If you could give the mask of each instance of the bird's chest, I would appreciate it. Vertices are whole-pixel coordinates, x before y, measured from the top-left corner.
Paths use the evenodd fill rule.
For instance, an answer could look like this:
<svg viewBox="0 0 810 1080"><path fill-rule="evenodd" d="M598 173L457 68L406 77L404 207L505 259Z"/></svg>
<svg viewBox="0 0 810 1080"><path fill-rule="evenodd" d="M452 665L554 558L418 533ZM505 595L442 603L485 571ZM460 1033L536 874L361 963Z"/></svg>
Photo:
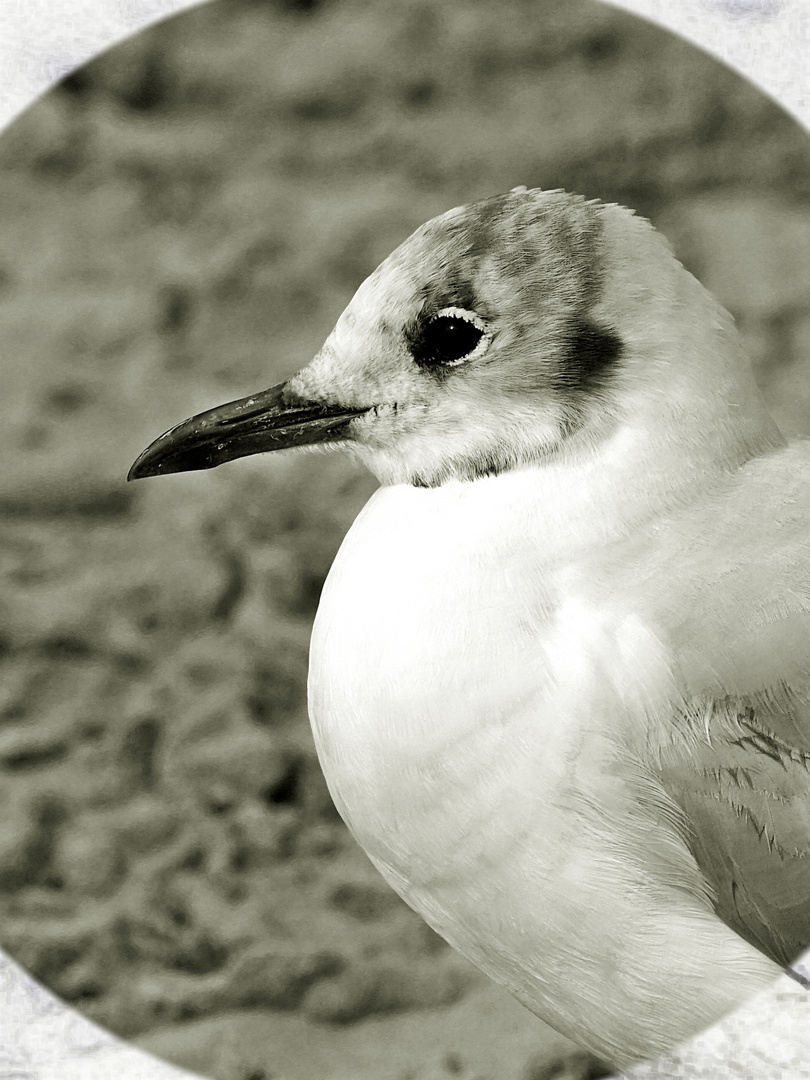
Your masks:
<svg viewBox="0 0 810 1080"><path fill-rule="evenodd" d="M532 867L553 877L553 866L576 846L577 807L583 791L593 797L608 744L600 729L623 664L613 631L594 613L566 596L559 570L539 555L537 537L525 538L479 516L474 524L454 507L423 506L411 495L384 488L366 509L348 535L325 586L312 638L309 693L310 713L321 764L336 803L363 847L406 898L437 893L445 880L482 882L485 876L502 877L502 866L519 867L523 852L531 852Z"/></svg>

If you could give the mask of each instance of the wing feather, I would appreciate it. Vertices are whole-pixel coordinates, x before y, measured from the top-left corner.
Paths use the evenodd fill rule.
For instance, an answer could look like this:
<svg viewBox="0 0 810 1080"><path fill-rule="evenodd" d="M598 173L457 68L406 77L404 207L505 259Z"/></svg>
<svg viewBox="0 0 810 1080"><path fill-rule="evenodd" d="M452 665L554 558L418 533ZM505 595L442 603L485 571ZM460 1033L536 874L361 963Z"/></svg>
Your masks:
<svg viewBox="0 0 810 1080"><path fill-rule="evenodd" d="M710 703L710 721L699 733L691 715L685 719L693 738L679 739L663 752L660 775L665 791L681 809L688 824L687 843L713 894L717 913L726 924L781 965L787 966L810 946L810 751L785 739L783 733L810 730L810 714L796 699L781 708L728 700Z"/></svg>

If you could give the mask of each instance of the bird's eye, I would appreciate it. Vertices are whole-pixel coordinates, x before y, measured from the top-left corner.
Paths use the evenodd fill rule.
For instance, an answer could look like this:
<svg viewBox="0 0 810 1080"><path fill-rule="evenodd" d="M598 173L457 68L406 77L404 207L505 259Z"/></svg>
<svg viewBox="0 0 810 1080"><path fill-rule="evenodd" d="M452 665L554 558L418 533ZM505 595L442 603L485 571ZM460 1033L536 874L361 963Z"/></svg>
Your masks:
<svg viewBox="0 0 810 1080"><path fill-rule="evenodd" d="M466 361L482 351L489 339L486 324L474 313L458 308L446 308L419 322L407 336L410 351L418 363L426 365L436 364L454 366Z"/></svg>

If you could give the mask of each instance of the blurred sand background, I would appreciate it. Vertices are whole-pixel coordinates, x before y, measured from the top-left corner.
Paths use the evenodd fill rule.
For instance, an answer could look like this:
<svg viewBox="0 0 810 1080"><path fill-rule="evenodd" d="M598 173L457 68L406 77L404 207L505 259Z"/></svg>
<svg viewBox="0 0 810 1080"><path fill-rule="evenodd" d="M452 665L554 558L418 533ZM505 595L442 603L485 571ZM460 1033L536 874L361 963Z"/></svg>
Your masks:
<svg viewBox="0 0 810 1080"><path fill-rule="evenodd" d="M306 648L320 587L340 539L375 482L339 457L254 458L212 472L125 486L127 466L151 438L190 413L274 383L309 361L361 279L419 223L448 207L521 184L571 189L633 206L667 233L681 257L736 315L773 411L787 432L810 431L810 141L801 129L758 91L689 45L625 13L579 0L400 0L218 0L164 22L92 62L31 108L0 140L0 339L3 375L0 496L0 921L2 946L48 986L100 1023L181 1064L226 1080L441 1080L574 1080L599 1070L476 974L389 892L337 819L314 758L305 713Z"/></svg>

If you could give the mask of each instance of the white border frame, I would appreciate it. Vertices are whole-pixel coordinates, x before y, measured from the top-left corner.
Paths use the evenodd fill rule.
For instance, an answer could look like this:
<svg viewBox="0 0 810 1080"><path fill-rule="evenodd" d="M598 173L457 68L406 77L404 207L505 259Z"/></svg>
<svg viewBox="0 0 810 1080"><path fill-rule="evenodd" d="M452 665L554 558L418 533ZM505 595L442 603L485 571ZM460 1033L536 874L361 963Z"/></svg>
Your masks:
<svg viewBox="0 0 810 1080"><path fill-rule="evenodd" d="M653 20L712 52L779 100L805 127L810 125L810 0L611 0L617 6ZM0 126L4 127L52 83L110 45L160 19L194 5L195 0L0 0ZM15 964L0 952L0 1080L109 1080L178 1080L191 1075L159 1062L94 1027L23 974ZM810 995L786 979L730 1019L683 1047L679 1055L644 1065L627 1075L637 1080L700 1080L810 1080Z"/></svg>

